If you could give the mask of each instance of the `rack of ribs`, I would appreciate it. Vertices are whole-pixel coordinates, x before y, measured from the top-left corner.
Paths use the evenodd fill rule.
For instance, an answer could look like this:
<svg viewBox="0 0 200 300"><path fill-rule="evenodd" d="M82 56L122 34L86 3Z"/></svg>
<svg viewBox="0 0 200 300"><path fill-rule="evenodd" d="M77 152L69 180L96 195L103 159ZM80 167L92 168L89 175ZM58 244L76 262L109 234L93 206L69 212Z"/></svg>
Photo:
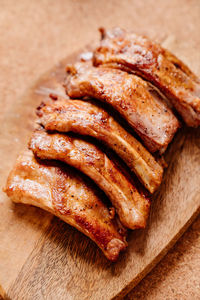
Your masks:
<svg viewBox="0 0 200 300"><path fill-rule="evenodd" d="M98 147L91 143L79 138L57 133L49 134L42 130L36 130L33 134L29 143L29 147L38 158L45 159L54 159L62 161L76 168L87 175L89 177L101 188L110 199L118 214L121 222L125 227L133 229L138 228L145 228L150 206L150 201L142 191L139 192L132 182L128 179L115 163L108 158L106 154L101 151Z"/></svg>
<svg viewBox="0 0 200 300"><path fill-rule="evenodd" d="M152 152L158 151L163 153L172 139L179 126L179 122L167 105L163 101L159 93L147 82L137 76L115 69L105 67L97 68L86 62L82 62L67 66L68 75L66 79L65 86L68 95L72 98L77 98L90 97L107 103L120 113L141 138L148 149Z"/></svg>
<svg viewBox="0 0 200 300"><path fill-rule="evenodd" d="M114 215L112 215L106 205L102 202L97 190L90 181L84 179L70 168L58 162L39 161L35 159L31 151L26 151L18 158L8 178L5 191L13 202L33 205L41 208L55 215L64 221L77 229L93 240L103 252L109 260L114 261L118 258L119 253L126 248L127 244L125 239L126 235L126 231Z"/></svg>
<svg viewBox="0 0 200 300"><path fill-rule="evenodd" d="M94 65L97 66L101 65L114 68L118 68L125 71L137 74L157 87L164 95L168 97L172 104L180 114L188 126L196 127L200 125L200 81L184 63L167 50L163 49L160 45L151 41L147 38L118 28L108 31L102 28L100 28L102 39L99 47L95 50L94 57Z"/></svg>
<svg viewBox="0 0 200 300"><path fill-rule="evenodd" d="M128 166L137 176L147 189L152 193L158 188L162 180L163 168L146 149L111 116L101 107L96 105L94 101L86 101L66 99L59 98L57 101L51 101L44 103L38 107L37 114L40 118L39 121L47 131L70 132L78 133L78 134L91 136L103 142L107 146L114 150L124 161Z"/></svg>

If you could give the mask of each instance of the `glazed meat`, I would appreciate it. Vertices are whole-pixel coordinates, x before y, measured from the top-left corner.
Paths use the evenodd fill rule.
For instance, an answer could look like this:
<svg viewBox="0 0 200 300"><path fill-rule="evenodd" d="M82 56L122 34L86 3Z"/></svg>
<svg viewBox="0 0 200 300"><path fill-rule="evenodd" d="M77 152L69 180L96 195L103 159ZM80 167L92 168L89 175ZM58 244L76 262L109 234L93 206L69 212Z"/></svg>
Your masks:
<svg viewBox="0 0 200 300"><path fill-rule="evenodd" d="M98 106L92 101L87 101L64 99L58 99L60 100L48 102L45 106L44 102L39 108L37 113L40 117L40 123L44 126L46 130L64 132L74 132L82 135L86 135L94 137L101 141L117 153L137 176L147 189L152 193L158 188L162 180L163 168L159 165L151 154L130 134L121 126L102 108Z"/></svg>
<svg viewBox="0 0 200 300"><path fill-rule="evenodd" d="M109 31L101 29L102 39L100 46L96 50L94 56L94 63L96 66L103 65L135 73L154 84L159 89L170 99L172 104L180 114L188 126L196 127L200 125L200 81L181 61L168 51L164 49L158 44L152 42L145 37L134 35L136 34L117 28Z"/></svg>
<svg viewBox="0 0 200 300"><path fill-rule="evenodd" d="M92 179L107 195L116 209L122 224L127 227L132 229L145 227L150 205L149 200L141 193L139 193L135 186L128 180L114 163L98 148L94 145L81 139L61 134L49 134L42 130L34 132L29 145L35 155L42 159L55 159L60 160L80 170Z"/></svg>
<svg viewBox="0 0 200 300"><path fill-rule="evenodd" d="M125 238L125 231L116 218L111 216L108 209L101 200L94 186L88 181L83 179L68 167L60 163L39 161L35 159L31 151L26 151L18 158L8 178L5 190L7 194L14 202L34 205L50 212L57 216L64 221L77 229L92 239L102 250L106 257L110 260L115 261L118 257L120 251L125 249L127 245Z"/></svg>
<svg viewBox="0 0 200 300"><path fill-rule="evenodd" d="M78 63L73 66L68 66L67 69L68 74L65 85L68 95L73 98L81 98L86 96L100 100L109 104L123 116L142 139L147 147L152 152L159 151L164 152L175 133L179 125L178 121L171 111L163 102L160 96L150 84L137 76L118 70L104 67L100 68L91 67L88 63Z"/></svg>

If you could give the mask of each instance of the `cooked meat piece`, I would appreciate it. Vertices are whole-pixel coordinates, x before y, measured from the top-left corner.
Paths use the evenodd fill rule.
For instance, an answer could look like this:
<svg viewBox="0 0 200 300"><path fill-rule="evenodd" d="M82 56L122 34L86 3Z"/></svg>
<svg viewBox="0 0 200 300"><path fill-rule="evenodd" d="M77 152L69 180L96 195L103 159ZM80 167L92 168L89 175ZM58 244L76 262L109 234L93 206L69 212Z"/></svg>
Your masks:
<svg viewBox="0 0 200 300"><path fill-rule="evenodd" d="M72 137L62 134L49 134L44 131L35 131L30 141L29 145L35 155L42 159L55 159L60 160L78 169L87 175L107 194L116 210L123 225L132 229L145 227L150 205L149 201L143 194L138 192L131 182L125 177L114 163L98 148L94 145L78 138Z"/></svg>
<svg viewBox="0 0 200 300"><path fill-rule="evenodd" d="M200 80L186 65L173 54L169 51L166 49L162 48L163 54L165 57L167 59L179 69L184 72L184 73L190 77L195 81L198 83L200 83ZM155 45L158 46L161 48L161 46L157 44Z"/></svg>
<svg viewBox="0 0 200 300"><path fill-rule="evenodd" d="M52 213L67 223L73 226L89 237L100 247L107 258L113 262L117 259L120 251L125 249L127 245L125 238L125 232L116 217L112 219L108 209L99 197L97 192L90 182L84 180L68 167L56 162L38 162L34 157L31 151L25 151L18 159L9 176L5 190L8 196L15 202L33 205L39 207Z"/></svg>
<svg viewBox="0 0 200 300"><path fill-rule="evenodd" d="M59 99L60 100L50 102L45 105L42 105L38 110L38 114L40 117L40 123L44 126L46 130L64 132L74 132L82 135L86 135L94 137L101 141L116 152L126 163L130 168L138 177L148 190L152 193L158 188L162 180L163 168L159 165L151 154L130 134L113 119L103 108L96 106L93 101L88 102L79 100Z"/></svg>
<svg viewBox="0 0 200 300"><path fill-rule="evenodd" d="M178 121L171 111L163 102L160 96L151 85L139 77L119 70L108 68L98 68L92 67L86 63L78 63L73 66L67 66L68 75L65 84L68 95L73 98L80 98L86 96L98 99L108 103L122 115L143 140L145 144L151 152L159 151L164 152L175 133L179 125Z"/></svg>
<svg viewBox="0 0 200 300"><path fill-rule="evenodd" d="M154 84L158 88L169 98L188 126L196 127L200 125L200 81L195 74L175 56L168 51L164 49L158 44L154 43L145 37L134 35L136 34L117 28L114 29L108 32L101 28L102 40L99 48L96 49L94 57L94 63L96 66L101 64L135 73Z"/></svg>

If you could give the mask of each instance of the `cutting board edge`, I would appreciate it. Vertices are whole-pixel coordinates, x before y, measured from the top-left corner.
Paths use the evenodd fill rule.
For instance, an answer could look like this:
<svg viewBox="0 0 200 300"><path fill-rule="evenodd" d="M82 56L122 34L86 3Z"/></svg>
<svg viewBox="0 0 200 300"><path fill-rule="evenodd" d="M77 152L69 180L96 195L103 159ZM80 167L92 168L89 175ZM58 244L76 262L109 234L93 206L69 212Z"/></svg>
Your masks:
<svg viewBox="0 0 200 300"><path fill-rule="evenodd" d="M149 273L150 273L153 268L161 261L168 252L176 243L200 214L200 205L193 213L188 220L175 236L173 237L165 247L154 259L137 277L132 280L117 294L107 299L117 300L121 300ZM0 286L0 299L7 300L11 300L11 298L9 297L7 292L3 289L1 285ZM16 281L13 282L8 289L8 293L11 288L12 290L12 286L15 285ZM20 272L23 267L23 265L19 272L20 274ZM32 254L30 253L29 257ZM29 258L28 256L27 261Z"/></svg>
<svg viewBox="0 0 200 300"><path fill-rule="evenodd" d="M141 276L138 276L132 280L117 294L110 299L112 300L120 300L128 294L147 274L151 272L156 265L163 259L168 252L176 243L186 231L195 220L200 214L200 206L199 206L190 217L188 220L175 236L171 239L164 249L160 252L148 266L139 274Z"/></svg>

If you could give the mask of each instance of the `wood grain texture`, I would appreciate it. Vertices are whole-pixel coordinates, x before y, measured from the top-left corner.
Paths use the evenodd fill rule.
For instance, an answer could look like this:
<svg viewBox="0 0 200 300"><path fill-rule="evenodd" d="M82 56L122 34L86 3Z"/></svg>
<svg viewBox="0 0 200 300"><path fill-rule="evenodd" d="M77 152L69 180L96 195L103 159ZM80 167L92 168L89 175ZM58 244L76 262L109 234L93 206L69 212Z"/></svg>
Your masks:
<svg viewBox="0 0 200 300"><path fill-rule="evenodd" d="M154 198L148 227L144 230L132 232L129 236L129 247L127 253L123 254L119 262L115 264L108 263L93 243L69 226L39 209L20 205L13 205L5 195L1 194L0 205L1 218L0 223L0 275L1 293L6 294L11 299L110 299L120 294L122 296L140 280L162 257L187 227L198 212L199 204L199 182L200 178L199 165L200 160L199 143L199 130L182 129L167 152L167 158L169 165L160 191ZM2 71L8 76L10 71L15 77L15 81L7 83L7 90L3 91L6 101L0 101L2 126L0 134L2 156L0 186L4 184L8 172L18 153L26 143L32 126L32 120L36 103L30 96L30 89L23 98L16 99L16 95L20 95L22 88L26 86L43 71L44 61L49 59L46 68L56 61L66 53L79 48L85 39L89 40L97 35L96 29L91 31L92 25L96 27L101 25L112 26L119 24L127 28L135 28L138 33L145 33L164 41L165 46L177 54L200 75L197 62L199 57L198 45L200 41L198 32L195 28L195 17L198 13L198 7L194 0L192 9L176 0L169 8L164 0L157 9L151 14L154 3L150 0L148 7L144 8L144 2L129 1L125 4L117 1L110 4L103 3L91 8L93 16L83 24L84 31L69 17L75 8L78 19L81 15L80 10L81 4L77 3L66 8L68 23L71 27L71 37L63 29L63 35L57 37L60 24L58 20L58 14L62 15L64 20L66 15L62 13L64 2L59 1L54 11L50 8L46 9L48 5L45 1L39 1L37 6L36 2L32 4L30 9L20 2L16 10L18 17L22 16L12 29L14 35L8 34L8 43L15 43L18 51L23 52L24 62L18 62L19 69L10 68L5 59ZM28 29L44 38L44 44L39 45L35 44L35 52L39 46L44 54L36 60L30 56L32 52L28 49L22 48L24 44L20 44L20 35L16 28L20 28L26 33L27 39L29 34ZM23 11L38 24L36 28L21 26L23 16ZM2 55L8 54L13 67L15 63L15 58L2 43L0 50ZM50 35L48 26L41 22L43 18L47 20L51 17L55 25ZM181 28L181 17L176 15L176 8L180 8L185 21L189 26ZM101 18L98 13L104 7L111 20ZM56 45L55 50L59 47L60 51L53 53L52 36L57 43L62 40L61 46ZM88 0L82 10L82 17L90 6ZM71 47L63 48L65 35ZM23 71L23 82L19 80L18 75L19 70ZM13 21L8 15L8 27ZM31 13L34 9L38 12L35 16ZM193 14L191 19L188 10ZM168 9L168 14L162 15ZM132 4L131 16L129 13ZM162 31L159 29L162 23ZM37 32L40 27L41 33Z"/></svg>
<svg viewBox="0 0 200 300"><path fill-rule="evenodd" d="M200 286L199 272L200 260L200 215L196 220L161 261L125 298L127 300L151 300L170 299L186 300L190 299L195 300L199 300Z"/></svg>

